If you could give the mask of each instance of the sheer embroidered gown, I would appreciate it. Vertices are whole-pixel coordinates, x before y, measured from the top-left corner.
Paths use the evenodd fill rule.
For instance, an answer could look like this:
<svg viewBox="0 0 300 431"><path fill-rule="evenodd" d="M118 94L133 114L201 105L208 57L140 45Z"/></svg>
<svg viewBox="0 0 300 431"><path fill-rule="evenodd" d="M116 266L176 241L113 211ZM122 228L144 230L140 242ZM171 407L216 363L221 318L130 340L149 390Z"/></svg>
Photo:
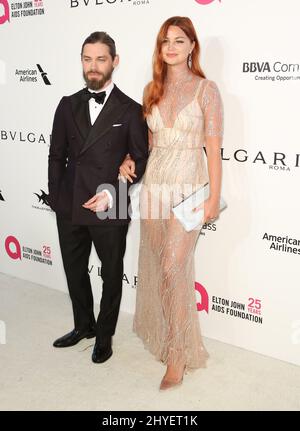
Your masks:
<svg viewBox="0 0 300 431"><path fill-rule="evenodd" d="M205 136L218 136L222 139L223 127L223 113L221 97L216 84L212 81L191 75L176 82L166 82L164 95L158 106L155 105L147 119L148 126L153 134L152 148L143 180L140 195L140 212L141 216L137 295L133 329L143 341L146 348L165 364L185 364L187 370L205 367L208 354L202 342L196 302L194 268L194 250L200 231L196 230L187 233L173 214L170 208L209 180L204 152Z"/></svg>

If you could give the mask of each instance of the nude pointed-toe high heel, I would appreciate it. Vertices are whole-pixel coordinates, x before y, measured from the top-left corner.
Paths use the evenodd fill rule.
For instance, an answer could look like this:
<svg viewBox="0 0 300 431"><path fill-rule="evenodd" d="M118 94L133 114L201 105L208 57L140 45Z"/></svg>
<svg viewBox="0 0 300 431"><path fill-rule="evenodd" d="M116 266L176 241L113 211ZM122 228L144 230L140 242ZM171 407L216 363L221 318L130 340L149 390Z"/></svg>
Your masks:
<svg viewBox="0 0 300 431"><path fill-rule="evenodd" d="M162 391L173 389L174 389L181 385L183 381L183 376L179 381L169 380L164 377L161 382L160 385L159 390Z"/></svg>
<svg viewBox="0 0 300 431"><path fill-rule="evenodd" d="M167 376L164 376L160 384L159 390L162 391L174 389L180 386L183 382L183 378L185 373L186 367L184 367L181 378L178 380L172 380L165 377Z"/></svg>

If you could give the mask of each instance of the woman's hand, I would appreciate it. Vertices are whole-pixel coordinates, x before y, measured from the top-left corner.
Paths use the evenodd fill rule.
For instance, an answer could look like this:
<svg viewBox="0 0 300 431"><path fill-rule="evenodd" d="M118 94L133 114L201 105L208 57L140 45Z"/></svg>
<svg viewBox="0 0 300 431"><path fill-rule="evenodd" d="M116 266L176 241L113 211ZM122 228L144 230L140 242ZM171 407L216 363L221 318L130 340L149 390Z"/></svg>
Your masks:
<svg viewBox="0 0 300 431"><path fill-rule="evenodd" d="M219 199L208 198L208 199L204 201L204 210L203 224L213 221L218 218L220 211L220 203ZM199 207L195 207L193 211L197 212L203 209L203 205L202 203Z"/></svg>
<svg viewBox="0 0 300 431"><path fill-rule="evenodd" d="M126 179L132 183L134 183L133 182L132 178L136 178L137 177L135 174L135 164L134 159L133 161L128 153L122 164L119 169L119 178L124 182L126 182Z"/></svg>

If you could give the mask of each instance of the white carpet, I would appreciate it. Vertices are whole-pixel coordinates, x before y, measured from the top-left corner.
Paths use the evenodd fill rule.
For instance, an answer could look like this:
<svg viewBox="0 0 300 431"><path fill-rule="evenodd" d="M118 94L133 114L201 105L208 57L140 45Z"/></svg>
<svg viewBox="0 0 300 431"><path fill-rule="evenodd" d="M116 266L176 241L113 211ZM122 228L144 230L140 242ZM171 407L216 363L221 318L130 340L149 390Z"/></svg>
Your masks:
<svg viewBox="0 0 300 431"><path fill-rule="evenodd" d="M96 410L100 411L113 410L145 411L154 410L188 410L192 411L211 410L300 410L300 367L269 358L209 339L204 340L210 355L207 368L186 376L183 385L175 390L163 393L158 392L159 383L164 373L164 366L154 359L131 330L132 316L121 312L113 346L114 353L111 359L103 364L94 364L91 360L93 340L83 340L76 346L64 349L56 349L52 347L52 341L73 329L71 306L68 295L63 293L6 275L0 273L0 320L6 324L6 344L0 344L1 369L0 374L0 410Z"/></svg>

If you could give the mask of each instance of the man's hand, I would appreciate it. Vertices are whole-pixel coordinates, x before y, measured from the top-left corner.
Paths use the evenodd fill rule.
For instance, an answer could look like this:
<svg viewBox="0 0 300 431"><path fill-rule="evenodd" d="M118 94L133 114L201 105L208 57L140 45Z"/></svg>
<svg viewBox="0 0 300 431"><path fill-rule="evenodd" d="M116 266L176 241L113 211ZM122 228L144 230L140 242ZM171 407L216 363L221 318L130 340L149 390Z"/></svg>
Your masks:
<svg viewBox="0 0 300 431"><path fill-rule="evenodd" d="M82 206L85 208L90 210L94 212L105 211L108 209L109 199L107 193L103 191L95 195L85 203Z"/></svg>
<svg viewBox="0 0 300 431"><path fill-rule="evenodd" d="M135 164L134 159L133 161L128 153L122 164L119 168L119 177L125 184L126 180L126 179L130 182L132 183L133 182L132 177L136 178L137 177L135 173Z"/></svg>

